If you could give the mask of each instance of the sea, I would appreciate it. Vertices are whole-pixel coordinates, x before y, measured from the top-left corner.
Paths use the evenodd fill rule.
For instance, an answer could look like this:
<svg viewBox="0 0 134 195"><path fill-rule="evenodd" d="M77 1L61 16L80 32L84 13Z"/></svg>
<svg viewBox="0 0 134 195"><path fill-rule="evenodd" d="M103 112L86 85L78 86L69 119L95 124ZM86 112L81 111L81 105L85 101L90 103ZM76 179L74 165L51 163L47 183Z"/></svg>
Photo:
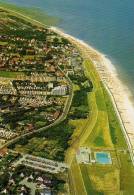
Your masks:
<svg viewBox="0 0 134 195"><path fill-rule="evenodd" d="M61 19L59 24L56 26L62 29L67 33L82 40L95 48L107 56L111 60L117 71L119 77L126 86L130 89L131 93L131 98L134 103L134 0L4 0L7 2L17 5L30 8L39 8L43 11L49 15L57 17ZM123 93L127 93L125 89Z"/></svg>

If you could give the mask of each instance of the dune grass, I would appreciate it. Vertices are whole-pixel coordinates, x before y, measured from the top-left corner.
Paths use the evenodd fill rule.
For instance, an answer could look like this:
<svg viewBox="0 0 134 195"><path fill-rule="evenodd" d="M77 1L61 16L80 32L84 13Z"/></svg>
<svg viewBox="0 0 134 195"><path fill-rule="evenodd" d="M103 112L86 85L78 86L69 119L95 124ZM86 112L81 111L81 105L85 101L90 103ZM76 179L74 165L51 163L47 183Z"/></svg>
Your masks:
<svg viewBox="0 0 134 195"><path fill-rule="evenodd" d="M119 121L114 109L110 98L106 90L102 84L102 87L104 95L104 100L106 105L106 109L108 117L110 132L112 141L114 145L114 147L119 148L125 148L127 147L122 131Z"/></svg>
<svg viewBox="0 0 134 195"><path fill-rule="evenodd" d="M95 97L93 101L96 103L97 107L96 107L98 114L97 118L95 122L95 125L93 129L89 135L85 143L85 146L89 146L100 147L100 146L105 147L113 147L112 145L110 133L108 118L107 114L105 101L100 79L93 66L92 62L88 61L85 61L86 75L91 78L92 81L94 85L93 92L91 92L95 94ZM93 112L95 111L93 108ZM93 104L93 102L90 103Z"/></svg>

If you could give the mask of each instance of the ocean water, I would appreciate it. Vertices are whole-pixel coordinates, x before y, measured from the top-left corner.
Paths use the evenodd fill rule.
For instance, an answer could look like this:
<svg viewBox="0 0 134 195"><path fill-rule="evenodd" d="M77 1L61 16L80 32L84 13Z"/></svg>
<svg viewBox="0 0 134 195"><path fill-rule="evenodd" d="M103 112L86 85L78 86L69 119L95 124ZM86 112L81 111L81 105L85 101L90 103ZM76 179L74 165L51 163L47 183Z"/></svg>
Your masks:
<svg viewBox="0 0 134 195"><path fill-rule="evenodd" d="M134 101L134 0L73 0L5 0L5 2L13 3L21 6L32 7L37 7L44 11L53 16L57 16L61 18L61 23L57 25L68 33L86 42L108 56L116 68L122 81L129 87L133 95L132 97Z"/></svg>

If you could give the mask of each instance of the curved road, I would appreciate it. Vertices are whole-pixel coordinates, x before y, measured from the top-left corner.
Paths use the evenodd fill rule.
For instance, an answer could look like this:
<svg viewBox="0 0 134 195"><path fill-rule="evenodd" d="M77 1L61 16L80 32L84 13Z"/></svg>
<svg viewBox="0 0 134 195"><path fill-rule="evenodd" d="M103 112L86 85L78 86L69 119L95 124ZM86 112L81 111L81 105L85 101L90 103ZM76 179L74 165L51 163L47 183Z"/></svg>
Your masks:
<svg viewBox="0 0 134 195"><path fill-rule="evenodd" d="M29 132L19 136L7 142L0 147L0 149L1 149L8 146L13 143L17 141L22 138L28 137L28 136L36 134L38 132L40 132L52 127L58 124L63 121L66 117L68 113L72 102L73 96L73 88L71 80L65 75L64 71L63 71L59 68L64 74L67 81L68 81L69 87L69 95L68 99L65 104L65 107L64 107L62 115L53 123L45 127L43 127L37 130L32 131L34 132ZM7 10L13 13L19 15L17 16L24 17L26 19L31 20L29 21L34 22L44 27L45 27L45 25L38 21L22 14L15 11L11 10L7 8L4 8L0 6L0 8Z"/></svg>
<svg viewBox="0 0 134 195"><path fill-rule="evenodd" d="M8 146L13 143L21 139L22 138L28 137L28 136L36 134L37 132L41 132L56 125L60 123L65 119L66 119L66 117L68 113L69 112L73 97L73 88L71 80L66 76L65 77L68 82L69 86L69 95L67 100L65 104L65 106L63 110L62 115L53 123L45 127L43 127L37 130L35 130L31 132L26 133L15 138L7 142L0 147L0 149L1 149Z"/></svg>

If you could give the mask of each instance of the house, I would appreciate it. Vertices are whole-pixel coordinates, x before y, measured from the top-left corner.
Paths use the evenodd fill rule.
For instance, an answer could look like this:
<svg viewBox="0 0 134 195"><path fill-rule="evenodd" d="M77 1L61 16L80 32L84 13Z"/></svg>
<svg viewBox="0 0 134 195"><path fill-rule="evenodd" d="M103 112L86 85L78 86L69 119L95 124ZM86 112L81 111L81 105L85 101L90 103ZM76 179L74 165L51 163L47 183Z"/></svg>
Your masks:
<svg viewBox="0 0 134 195"><path fill-rule="evenodd" d="M53 84L54 83L50 82L48 84L48 89L53 89Z"/></svg>
<svg viewBox="0 0 134 195"><path fill-rule="evenodd" d="M64 95L62 96L66 95L67 91L67 86L65 86L61 85L63 86L58 86L53 89L52 91L52 95L60 95L58 96L62 95L60 96Z"/></svg>
<svg viewBox="0 0 134 195"><path fill-rule="evenodd" d="M8 149L7 148L4 148L0 149L0 157L3 157L7 155L8 153Z"/></svg>
<svg viewBox="0 0 134 195"><path fill-rule="evenodd" d="M39 182L43 182L44 181L42 177L38 177L36 180Z"/></svg>
<svg viewBox="0 0 134 195"><path fill-rule="evenodd" d="M54 73L56 71L55 66L51 65L53 66L49 66L47 69L48 72Z"/></svg>
<svg viewBox="0 0 134 195"><path fill-rule="evenodd" d="M4 189L2 192L2 194L7 194L7 189Z"/></svg>
<svg viewBox="0 0 134 195"><path fill-rule="evenodd" d="M61 112L57 111L53 114L53 119L55 120L59 117L60 113Z"/></svg>

